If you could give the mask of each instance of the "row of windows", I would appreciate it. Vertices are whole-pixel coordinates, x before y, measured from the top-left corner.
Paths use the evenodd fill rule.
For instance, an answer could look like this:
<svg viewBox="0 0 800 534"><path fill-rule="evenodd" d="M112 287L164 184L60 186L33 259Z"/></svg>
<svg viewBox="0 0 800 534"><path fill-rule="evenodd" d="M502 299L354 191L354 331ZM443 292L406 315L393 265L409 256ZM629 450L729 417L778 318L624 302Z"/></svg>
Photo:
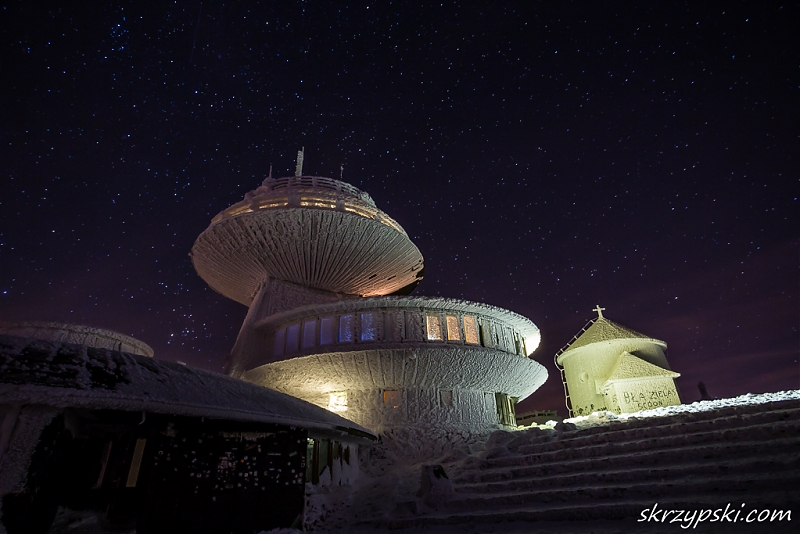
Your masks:
<svg viewBox="0 0 800 534"><path fill-rule="evenodd" d="M410 313L419 317L419 313L398 311L392 312L372 311L309 319L295 323L276 330L274 338L273 355L278 356L295 353L304 349L341 343L371 342L380 341L403 341L411 339L414 335L405 333L406 322L414 320L407 317ZM509 327L471 315L429 312L424 314L424 336L428 341L466 344L495 348L515 354L527 355L524 339L515 331ZM419 326L420 320L416 319Z"/></svg>
<svg viewBox="0 0 800 534"><path fill-rule="evenodd" d="M479 323L476 316L466 315L444 314L444 322L441 314L435 314L427 313L426 318L426 325L427 339L433 341L440 340L459 341L463 338L466 343L498 348L507 352L523 355L527 355L524 338L517 332L509 327L485 321Z"/></svg>

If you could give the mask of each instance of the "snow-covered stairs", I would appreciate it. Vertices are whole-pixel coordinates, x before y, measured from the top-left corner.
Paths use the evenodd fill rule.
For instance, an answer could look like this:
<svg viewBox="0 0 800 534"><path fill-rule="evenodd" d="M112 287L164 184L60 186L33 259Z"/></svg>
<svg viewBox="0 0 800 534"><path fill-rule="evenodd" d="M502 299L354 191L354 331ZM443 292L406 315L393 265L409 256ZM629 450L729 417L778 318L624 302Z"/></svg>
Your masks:
<svg viewBox="0 0 800 534"><path fill-rule="evenodd" d="M466 530L503 532L497 525L507 522L569 521L575 532L581 532L580 521L623 520L634 523L643 510L657 503L660 508L691 509L724 507L728 503L735 507L791 509L794 503L794 515L800 512L800 401L794 400L614 423L579 430L496 432L488 440L484 451L444 465L453 482L456 495L438 510L420 513L402 512L379 526L390 529L424 531L461 526Z"/></svg>

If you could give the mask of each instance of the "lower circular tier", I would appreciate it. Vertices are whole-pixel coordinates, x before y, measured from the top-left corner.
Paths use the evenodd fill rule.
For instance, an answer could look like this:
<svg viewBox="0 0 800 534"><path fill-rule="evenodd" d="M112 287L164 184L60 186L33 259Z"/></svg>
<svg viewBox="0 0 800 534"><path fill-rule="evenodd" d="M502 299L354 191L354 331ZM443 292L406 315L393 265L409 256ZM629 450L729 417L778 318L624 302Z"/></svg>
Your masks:
<svg viewBox="0 0 800 534"><path fill-rule="evenodd" d="M525 398L542 385L547 377L547 370L534 360L496 350L464 346L458 347L417 347L336 352L306 356L267 364L244 373L245 380L272 388L329 409L373 431L410 426L452 427L463 429L486 429L503 425L513 425L513 402Z"/></svg>

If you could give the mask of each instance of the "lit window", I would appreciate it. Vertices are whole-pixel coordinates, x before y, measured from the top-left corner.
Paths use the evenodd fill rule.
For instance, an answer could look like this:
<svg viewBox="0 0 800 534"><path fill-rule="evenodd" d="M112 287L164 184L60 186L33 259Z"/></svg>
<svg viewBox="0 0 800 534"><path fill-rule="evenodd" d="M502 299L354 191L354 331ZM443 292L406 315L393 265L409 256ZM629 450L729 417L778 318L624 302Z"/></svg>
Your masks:
<svg viewBox="0 0 800 534"><path fill-rule="evenodd" d="M351 314L340 316L339 323L339 331L338 340L340 343L347 342L353 342L353 315Z"/></svg>
<svg viewBox="0 0 800 534"><path fill-rule="evenodd" d="M277 356L284 354L285 343L286 337L286 330L287 329L283 328L275 332L274 345L274 349L273 354Z"/></svg>
<svg viewBox="0 0 800 534"><path fill-rule="evenodd" d="M311 321L307 321L303 323L303 342L302 344L303 348L315 347L316 335L316 320Z"/></svg>
<svg viewBox="0 0 800 534"><path fill-rule="evenodd" d="M476 317L474 316L464 315L464 320L465 342L472 344L478 344L480 343Z"/></svg>
<svg viewBox="0 0 800 534"><path fill-rule="evenodd" d="M428 340L443 340L441 321L439 316L435 315L426 315L427 337Z"/></svg>
<svg viewBox="0 0 800 534"><path fill-rule="evenodd" d="M343 412L347 410L347 392L345 391L343 392L334 392L330 393L329 397L328 410L334 412Z"/></svg>
<svg viewBox="0 0 800 534"><path fill-rule="evenodd" d="M460 327L458 317L454 315L446 315L446 319L447 331L448 340L453 341L461 341L461 336Z"/></svg>
<svg viewBox="0 0 800 534"><path fill-rule="evenodd" d="M370 312L360 314L361 324L360 341L373 341L377 340L377 327L375 324L374 314Z"/></svg>
<svg viewBox="0 0 800 534"><path fill-rule="evenodd" d="M286 345L286 352L289 353L296 352L299 348L299 342L300 324L296 323L288 326L286 330L287 334Z"/></svg>
<svg viewBox="0 0 800 534"><path fill-rule="evenodd" d="M398 408L401 402L401 392L398 390L385 390L383 393L384 404L390 405L393 408Z"/></svg>
<svg viewBox="0 0 800 534"><path fill-rule="evenodd" d="M335 327L335 317L325 317L320 320L320 345L325 345L334 343Z"/></svg>

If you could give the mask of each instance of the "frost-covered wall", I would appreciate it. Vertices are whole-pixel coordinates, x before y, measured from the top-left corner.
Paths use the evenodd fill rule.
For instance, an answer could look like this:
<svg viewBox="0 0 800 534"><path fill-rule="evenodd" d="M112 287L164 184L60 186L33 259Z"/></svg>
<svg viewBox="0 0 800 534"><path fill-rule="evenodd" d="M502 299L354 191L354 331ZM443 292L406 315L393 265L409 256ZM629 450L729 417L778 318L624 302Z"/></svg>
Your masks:
<svg viewBox="0 0 800 534"><path fill-rule="evenodd" d="M499 428L498 417L494 394L481 391L411 388L397 389L347 390L347 411L339 413L357 423L378 432L410 426L426 426L444 429L490 429Z"/></svg>
<svg viewBox="0 0 800 534"><path fill-rule="evenodd" d="M353 296L310 288L296 284L272 278L267 278L253 300L238 335L229 360L226 364L226 373L235 376L240 376L245 370L246 362L256 361L264 356L264 336L258 333L255 328L258 323L271 316L297 307L312 304L320 304L358 298Z"/></svg>
<svg viewBox="0 0 800 534"><path fill-rule="evenodd" d="M329 406L331 395L345 394L345 409L338 414L375 431L411 425L433 426L438 425L476 429L499 423L494 394L499 392L512 397L525 398L547 379L547 371L543 366L527 358L481 347L449 346L366 350L312 355L268 364L246 373L244 379L281 391L324 407Z"/></svg>
<svg viewBox="0 0 800 534"><path fill-rule="evenodd" d="M606 396L611 396L609 410L616 413L629 413L681 404L674 380L668 377L655 377L650 379L630 380L613 384Z"/></svg>
<svg viewBox="0 0 800 534"><path fill-rule="evenodd" d="M585 415L600 410L607 410L614 411L615 406L607 406L608 397L602 393L603 385L611 375L615 365L623 352L641 354L651 360L656 361L666 367L666 359L661 348L650 343L646 340L610 340L580 347L572 351L566 352L562 360L573 410L575 415Z"/></svg>
<svg viewBox="0 0 800 534"><path fill-rule="evenodd" d="M563 368L573 416L587 415L596 411L606 410L618 413L622 413L660 406L668 406L681 403L673 379L680 375L670 370L664 351L666 343L643 335L600 317L581 336L557 357L557 361Z"/></svg>

